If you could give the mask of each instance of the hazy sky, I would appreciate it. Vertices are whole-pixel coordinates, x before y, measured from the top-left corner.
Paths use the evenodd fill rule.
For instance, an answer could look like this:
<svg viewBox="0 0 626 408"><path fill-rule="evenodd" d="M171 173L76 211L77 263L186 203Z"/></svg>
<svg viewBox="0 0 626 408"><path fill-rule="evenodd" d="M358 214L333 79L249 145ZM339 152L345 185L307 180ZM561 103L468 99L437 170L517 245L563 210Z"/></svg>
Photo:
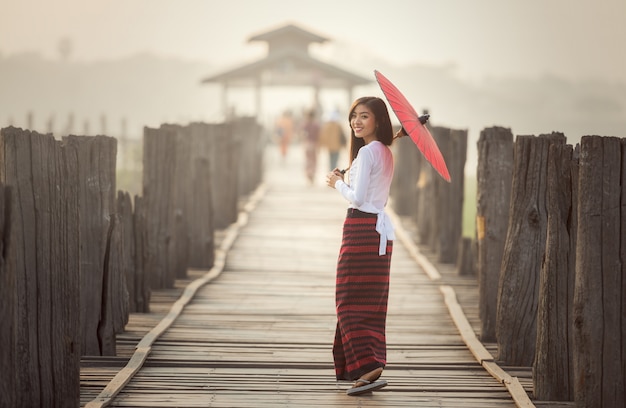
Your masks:
<svg viewBox="0 0 626 408"><path fill-rule="evenodd" d="M572 79L597 77L626 82L626 0L313 0L0 0L0 56L25 51L37 51L50 58L58 58L58 45L61 38L70 38L73 48L72 59L82 61L118 58L145 51L160 55L203 60L229 67L257 58L265 52L261 46L247 43L249 36L289 23L294 23L339 43L353 47L355 56L365 51L397 65L414 64L454 65L459 76L478 79L488 76L537 76L547 74L561 75Z"/></svg>

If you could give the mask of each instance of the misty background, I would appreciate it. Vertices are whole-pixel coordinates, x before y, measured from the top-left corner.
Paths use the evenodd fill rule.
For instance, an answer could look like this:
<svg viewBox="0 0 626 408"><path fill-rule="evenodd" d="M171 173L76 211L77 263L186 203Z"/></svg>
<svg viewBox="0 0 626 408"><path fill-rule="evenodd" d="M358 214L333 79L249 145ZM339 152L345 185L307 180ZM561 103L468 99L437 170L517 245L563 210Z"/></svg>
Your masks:
<svg viewBox="0 0 626 408"><path fill-rule="evenodd" d="M89 1L0 0L0 128L9 125L62 135L69 133L82 135L97 134L140 140L145 126L156 127L163 123L218 122L223 120L220 85L200 83L203 78L258 60L266 54L265 43L248 43L249 37L290 23L329 39L328 43L311 45L312 56L371 79L375 68L395 83L418 110L429 109L433 125L469 130L468 173L475 170L475 146L481 129L494 125L511 128L515 136L562 131L572 145L585 135L626 136L626 0L509 0L428 0L345 1L233 0L226 2L207 0L129 0ZM283 109L307 109L313 101L313 91L305 88L291 89L264 89L259 120L268 125ZM255 114L252 90L230 91L228 105L239 115ZM348 97L341 91L321 91L320 98L325 109L347 111ZM355 97L367 94L383 96L376 83L355 89Z"/></svg>

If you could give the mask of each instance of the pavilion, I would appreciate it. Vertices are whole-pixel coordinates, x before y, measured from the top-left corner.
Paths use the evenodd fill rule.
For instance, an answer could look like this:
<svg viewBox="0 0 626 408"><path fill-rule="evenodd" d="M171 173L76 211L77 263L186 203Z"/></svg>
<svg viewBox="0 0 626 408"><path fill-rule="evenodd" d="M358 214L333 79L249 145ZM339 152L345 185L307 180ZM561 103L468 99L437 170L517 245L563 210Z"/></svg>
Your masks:
<svg viewBox="0 0 626 408"><path fill-rule="evenodd" d="M255 94L255 107L257 115L262 111L261 94L263 88L275 86L313 87L315 105L319 107L319 92L323 89L338 89L346 91L347 107L352 101L354 87L371 83L374 79L369 79L324 62L312 57L309 53L309 43L323 43L330 40L292 24L288 24L279 28L250 37L248 42L266 42L268 46L268 53L266 57L255 62L215 75L202 79L202 84L217 83L222 86L222 93L221 102L222 112L226 113L227 96L230 88L251 88Z"/></svg>

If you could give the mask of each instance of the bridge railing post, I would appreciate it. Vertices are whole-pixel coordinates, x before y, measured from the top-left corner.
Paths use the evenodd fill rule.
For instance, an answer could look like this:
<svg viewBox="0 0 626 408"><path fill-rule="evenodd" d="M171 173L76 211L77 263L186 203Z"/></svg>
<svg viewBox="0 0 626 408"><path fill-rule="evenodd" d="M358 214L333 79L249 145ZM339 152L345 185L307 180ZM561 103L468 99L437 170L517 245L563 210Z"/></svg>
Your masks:
<svg viewBox="0 0 626 408"><path fill-rule="evenodd" d="M421 163L423 157L410 137L402 137L394 141L392 146L395 158L395 165L393 182L392 182L390 194L393 198L393 206L394 210L398 215L405 216L415 216L417 209L418 188L417 184L420 175Z"/></svg>
<svg viewBox="0 0 626 408"><path fill-rule="evenodd" d="M613 137L586 136L581 139L580 148L578 206L578 223L576 249L576 272L573 305L574 349L574 396L577 404L591 408L623 406L626 396L626 266L624 262L626 251L626 205L626 140Z"/></svg>
<svg viewBox="0 0 626 408"><path fill-rule="evenodd" d="M493 127L482 130L477 145L478 151L477 174L476 223L477 255L477 270L479 285L479 312L481 324L481 340L487 342L494 342L496 338L496 324L498 288L502 259L507 232L513 167L513 135L510 129L499 127Z"/></svg>
<svg viewBox="0 0 626 408"><path fill-rule="evenodd" d="M438 205L436 210L439 214L437 218L439 226L437 244L438 261L442 263L456 264L457 260L459 247L462 237L465 176L465 168L467 152L467 129L451 129L436 139L447 165L452 180L447 182L437 174L435 175Z"/></svg>
<svg viewBox="0 0 626 408"><path fill-rule="evenodd" d="M80 324L80 302L79 298L81 265L80 212L77 192L79 163L76 153L51 136L9 127L0 130L0 181L10 193L4 195L2 217L2 251L0 301L1 362L9 364L0 370L1 395L0 402L2 406L43 406L55 400L59 406L79 406L79 363L81 347Z"/></svg>
<svg viewBox="0 0 626 408"><path fill-rule="evenodd" d="M467 130L456 130L443 127L432 127L430 130L445 160L452 179L451 184L443 180L423 157L410 138L406 137L395 141L396 167L392 192L394 209L403 215L413 214L417 230L417 241L421 244L430 247L437 255L439 262L456 264L462 238L464 191L465 176L464 172L467 150Z"/></svg>
<svg viewBox="0 0 626 408"><path fill-rule="evenodd" d="M534 359L536 343L536 320L539 276L545 250L547 214L546 207L547 173L547 158L549 146L554 143L565 144L565 135L558 133L549 135L531 136L518 136L515 144L514 161L509 218L500 274L496 323L496 332L498 348L498 359L508 365L531 366Z"/></svg>
<svg viewBox="0 0 626 408"><path fill-rule="evenodd" d="M571 364L573 356L573 348L572 309L576 251L577 205L576 201L578 182L578 160L571 145L553 144L549 149L547 160L548 169L547 176L547 222L545 255L540 274L537 317L537 336L535 357L533 367L534 396L540 400L569 401L573 399L573 368Z"/></svg>

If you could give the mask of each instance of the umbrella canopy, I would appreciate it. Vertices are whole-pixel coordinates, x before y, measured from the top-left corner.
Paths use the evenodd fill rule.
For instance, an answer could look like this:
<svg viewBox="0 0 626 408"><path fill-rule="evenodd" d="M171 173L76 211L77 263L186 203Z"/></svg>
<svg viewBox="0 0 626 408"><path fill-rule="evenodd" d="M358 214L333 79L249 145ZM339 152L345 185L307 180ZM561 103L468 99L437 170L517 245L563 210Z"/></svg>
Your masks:
<svg viewBox="0 0 626 408"><path fill-rule="evenodd" d="M376 70L375 75L379 85L386 98L401 124L404 130L410 137L427 160L432 166L446 181L450 182L450 176L444 159L434 139L425 125L428 116L420 117L405 97L394 84L389 81L383 74Z"/></svg>

